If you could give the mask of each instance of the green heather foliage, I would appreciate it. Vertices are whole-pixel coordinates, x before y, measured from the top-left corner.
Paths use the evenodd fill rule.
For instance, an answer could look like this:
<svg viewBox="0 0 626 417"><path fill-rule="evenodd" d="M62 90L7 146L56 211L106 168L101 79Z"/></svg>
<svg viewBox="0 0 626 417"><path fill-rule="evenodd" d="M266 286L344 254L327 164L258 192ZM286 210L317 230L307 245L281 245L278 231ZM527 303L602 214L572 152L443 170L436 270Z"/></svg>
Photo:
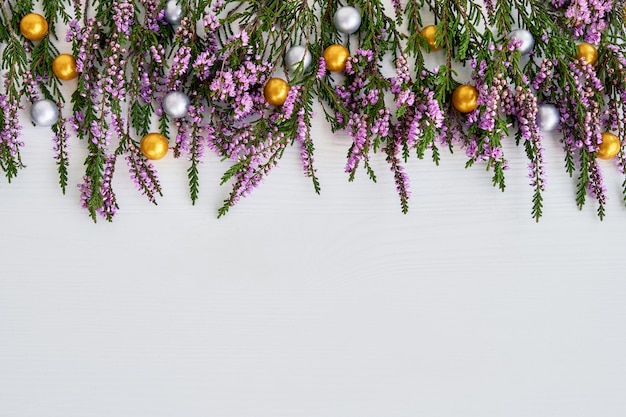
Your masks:
<svg viewBox="0 0 626 417"><path fill-rule="evenodd" d="M323 115L332 132L346 131L350 138L344 170L349 181L357 180L361 172L375 182L379 177L372 158L382 158L388 163L404 214L409 210L410 188L406 164L413 158L431 158L436 166L442 160L442 148L467 154L466 167L481 165L489 172L493 185L504 192L507 163L502 140L511 136L528 159L530 184L533 190L531 216L538 221L542 214L546 180L541 131L536 124L537 107L546 102L557 106L561 120L559 131L566 171L576 183L575 201L581 209L588 199L596 200L598 217L605 217L606 189L597 156L603 131L613 131L624 144L626 125L623 104L626 99L626 66L622 1L600 0L593 3L593 11L579 9L579 1L493 0L411 0L295 1L273 0L181 0L176 3L183 15L179 25L164 20L165 0L59 1L1 0L0 5L0 43L3 80L0 90L0 166L9 183L24 166L20 153L22 147L20 111L40 99L49 99L59 105L60 117L51 128L61 191L68 187L69 145L86 149L80 202L95 222L99 216L111 222L118 209L112 180L124 164L138 191L155 204L162 191L154 163L141 154L141 137L156 131L168 138L172 157L188 160L187 179L192 205L201 197L200 166L209 150L229 164L220 182L231 189L217 213L220 217L256 188L293 146L299 154L304 175L311 179L314 192L322 192L314 163L316 140L311 133L312 120ZM19 31L20 18L34 10L46 16L50 34L37 43L26 40ZM79 79L65 85L51 72L54 57L70 48L78 63ZM264 99L263 87L270 77L283 77L291 88L285 104L271 107ZM360 29L351 35L339 33L332 18L342 6L354 6L361 15ZM460 84L472 84L478 91L477 109L465 114L456 110L450 98ZM347 46L351 55L342 74L328 71L323 58L325 49L334 43ZM162 99L170 91L183 91L190 101L187 116L173 120L163 108ZM287 68L283 57L295 45L305 46L312 55L312 65ZM594 43L600 55L594 66L577 58L577 43ZM515 29L528 30L535 42L530 55L520 53L520 42L508 36ZM435 41L442 50L433 52L420 30L431 23L437 27ZM615 159L601 166L624 171L626 159L623 146ZM470 67L471 79L460 75L463 67ZM71 98L62 92L72 88ZM626 179L622 187L626 203Z"/></svg>

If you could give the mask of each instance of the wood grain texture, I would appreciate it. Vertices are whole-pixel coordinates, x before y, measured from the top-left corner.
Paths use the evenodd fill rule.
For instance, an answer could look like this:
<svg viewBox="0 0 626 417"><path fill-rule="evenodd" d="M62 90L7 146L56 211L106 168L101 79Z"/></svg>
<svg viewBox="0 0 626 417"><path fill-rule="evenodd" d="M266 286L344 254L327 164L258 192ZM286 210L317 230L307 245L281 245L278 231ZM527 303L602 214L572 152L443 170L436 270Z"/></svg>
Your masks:
<svg viewBox="0 0 626 417"><path fill-rule="evenodd" d="M157 163L166 194L155 208L136 193L121 163L115 183L121 210L114 224L93 223L79 206L78 190L72 186L65 197L58 190L49 131L28 126L24 129L26 168L12 185L0 184L0 417L378 417L382 416L477 417L623 417L626 413L626 289L624 247L626 212L620 197L621 178L610 162L604 162L609 197L606 221L599 222L592 203L579 212L574 203L574 181L565 175L556 135L545 138L548 182L543 220L537 225L530 217L531 195L523 150L507 142L505 150L510 160L506 193L492 188L489 174L479 167L464 169L465 156L444 152L441 167L426 160L409 163L413 194L410 213L402 216L392 180L382 156L374 161L380 181L374 185L362 174L351 184L342 170L349 141L345 134L332 134L319 119L314 127L322 195L316 196L309 181L301 175L297 149L290 149L266 182L222 219L216 220L216 211L229 190L217 184L227 165L210 156L201 168L202 191L197 206L191 206L186 188L185 163L168 157ZM73 142L70 184L78 183L82 174L83 144Z"/></svg>

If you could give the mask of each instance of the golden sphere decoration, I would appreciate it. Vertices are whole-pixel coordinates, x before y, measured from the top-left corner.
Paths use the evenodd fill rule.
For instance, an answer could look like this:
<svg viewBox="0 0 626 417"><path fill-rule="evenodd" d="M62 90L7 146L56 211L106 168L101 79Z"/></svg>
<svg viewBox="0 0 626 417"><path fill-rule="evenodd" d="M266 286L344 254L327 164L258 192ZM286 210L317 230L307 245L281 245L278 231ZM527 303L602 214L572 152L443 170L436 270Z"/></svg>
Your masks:
<svg viewBox="0 0 626 417"><path fill-rule="evenodd" d="M576 59L584 58L586 63L593 65L597 62L598 58L598 52L595 46L588 43L581 43L577 45L577 52Z"/></svg>
<svg viewBox="0 0 626 417"><path fill-rule="evenodd" d="M473 86L468 84L464 84L459 86L453 91L452 98L452 104L454 108L458 111L462 113L468 113L474 110L479 106L477 102L479 94L477 89Z"/></svg>
<svg viewBox="0 0 626 417"><path fill-rule="evenodd" d="M272 78L267 81L264 87L263 94L266 101L271 105L278 106L282 105L286 101L290 88L287 82L281 78Z"/></svg>
<svg viewBox="0 0 626 417"><path fill-rule="evenodd" d="M615 134L608 132L602 132L602 141L596 154L598 158L602 159L607 160L613 159L619 152L621 148L621 144L619 138Z"/></svg>
<svg viewBox="0 0 626 417"><path fill-rule="evenodd" d="M421 30L421 35L427 42L430 48L430 51L437 51L443 48L436 43L436 38L438 34L436 25L428 25Z"/></svg>
<svg viewBox="0 0 626 417"><path fill-rule="evenodd" d="M48 33L48 24L46 20L42 15L35 13L27 13L20 21L20 31L25 38L32 41L39 41L45 37Z"/></svg>
<svg viewBox="0 0 626 417"><path fill-rule="evenodd" d="M74 57L70 54L59 54L54 60L52 64L52 70L55 75L61 80L70 80L75 79L79 75L76 68L76 62Z"/></svg>
<svg viewBox="0 0 626 417"><path fill-rule="evenodd" d="M153 160L158 160L162 158L168 153L169 143L166 137L159 133L148 133L141 141L140 146L142 154L147 158Z"/></svg>
<svg viewBox="0 0 626 417"><path fill-rule="evenodd" d="M332 72L342 72L346 69L346 64L350 56L348 49L342 45L334 44L329 46L324 50L323 55L327 69Z"/></svg>

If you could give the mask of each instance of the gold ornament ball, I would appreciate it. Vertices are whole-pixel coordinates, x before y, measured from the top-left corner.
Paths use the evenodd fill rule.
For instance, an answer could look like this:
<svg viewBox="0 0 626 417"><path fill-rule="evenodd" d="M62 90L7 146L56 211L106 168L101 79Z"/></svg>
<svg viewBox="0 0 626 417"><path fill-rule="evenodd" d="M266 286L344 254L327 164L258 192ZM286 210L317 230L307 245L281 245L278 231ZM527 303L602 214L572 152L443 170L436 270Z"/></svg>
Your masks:
<svg viewBox="0 0 626 417"><path fill-rule="evenodd" d="M167 154L169 145L167 138L159 133L148 133L141 141L140 146L142 154L147 158L153 160L158 160L162 158Z"/></svg>
<svg viewBox="0 0 626 417"><path fill-rule="evenodd" d="M429 25L424 27L421 32L421 36L424 37L430 47L430 51L436 51L441 49L442 47L436 44L436 38L438 34L436 25Z"/></svg>
<svg viewBox="0 0 626 417"><path fill-rule="evenodd" d="M588 43L582 43L577 45L577 52L576 59L584 58L587 64L593 65L597 62L598 58L598 52L595 46Z"/></svg>
<svg viewBox="0 0 626 417"><path fill-rule="evenodd" d="M42 15L35 13L29 13L22 18L20 22L20 31L25 38L32 41L38 41L42 39L47 35L48 31L48 24L46 20Z"/></svg>
<svg viewBox="0 0 626 417"><path fill-rule="evenodd" d="M61 54L56 57L53 62L52 66L52 70L55 75L61 80L71 80L79 76L76 67L76 63L75 59L72 55L68 54Z"/></svg>
<svg viewBox="0 0 626 417"><path fill-rule="evenodd" d="M287 82L280 78L272 78L267 81L264 87L263 93L266 100L270 105L280 106L286 101L290 88Z"/></svg>
<svg viewBox="0 0 626 417"><path fill-rule="evenodd" d="M345 70L347 61L350 56L348 49L342 45L334 44L329 46L324 50L323 55L326 65L327 69L332 72L342 72Z"/></svg>
<svg viewBox="0 0 626 417"><path fill-rule="evenodd" d="M620 140L617 136L612 133L608 132L602 132L602 141L596 154L599 159L609 160L615 157L619 153L621 146Z"/></svg>
<svg viewBox="0 0 626 417"><path fill-rule="evenodd" d="M454 108L458 111L462 113L468 113L474 110L479 106L477 102L479 94L477 89L473 86L468 84L464 84L457 87L454 91L452 95L452 104Z"/></svg>

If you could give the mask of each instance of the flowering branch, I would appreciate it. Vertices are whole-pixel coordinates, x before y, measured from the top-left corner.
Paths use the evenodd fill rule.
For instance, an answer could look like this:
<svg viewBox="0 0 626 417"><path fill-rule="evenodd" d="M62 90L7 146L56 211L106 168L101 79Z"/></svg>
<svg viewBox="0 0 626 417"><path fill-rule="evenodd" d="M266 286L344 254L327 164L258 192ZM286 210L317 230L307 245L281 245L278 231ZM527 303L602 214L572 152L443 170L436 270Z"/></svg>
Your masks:
<svg viewBox="0 0 626 417"><path fill-rule="evenodd" d="M332 0L297 1L265 0L187 0L41 1L48 36L29 37L21 22L34 6L31 0L0 1L0 38L4 75L0 97L0 167L10 182L23 167L20 111L47 100L58 115L51 124L60 186L64 192L68 184L69 148L73 131L87 151L80 199L92 218L113 219L119 207L112 185L121 158L136 188L153 204L162 191L153 159L161 158L170 148L175 158L188 158L187 178L192 204L200 197L199 169L208 149L230 164L220 181L231 188L217 214L224 215L245 196L249 195L296 144L304 175L311 179L316 194L322 190L314 162L315 140L310 132L315 110L321 109L333 132L345 130L350 138L344 169L350 182L362 168L371 180L377 181L373 160L380 155L389 165L403 212L408 212L411 193L406 163L414 156L421 160L429 153L436 165L442 158L440 147L463 150L468 157L466 167L482 165L492 172L493 185L504 191L507 162L503 150L504 140L512 135L526 154L533 193L531 215L536 221L543 215L543 194L546 184L542 131L558 127L566 172L576 180L576 203L581 209L589 198L596 199L600 220L606 215L607 188L603 180L604 159L614 159L618 170L626 172L625 134L626 68L623 2L612 0L442 0L391 0L391 11L382 0L354 0L349 4ZM70 117L63 114L66 97L61 93L64 77L54 70L61 42L57 32L61 22L70 28L64 41L71 42L78 76ZM155 134L161 138L158 156L145 149L143 140ZM471 65L471 79L462 79L461 65ZM555 123L545 124L546 113ZM626 176L622 194L626 203ZM387 75L390 64L396 74Z"/></svg>

